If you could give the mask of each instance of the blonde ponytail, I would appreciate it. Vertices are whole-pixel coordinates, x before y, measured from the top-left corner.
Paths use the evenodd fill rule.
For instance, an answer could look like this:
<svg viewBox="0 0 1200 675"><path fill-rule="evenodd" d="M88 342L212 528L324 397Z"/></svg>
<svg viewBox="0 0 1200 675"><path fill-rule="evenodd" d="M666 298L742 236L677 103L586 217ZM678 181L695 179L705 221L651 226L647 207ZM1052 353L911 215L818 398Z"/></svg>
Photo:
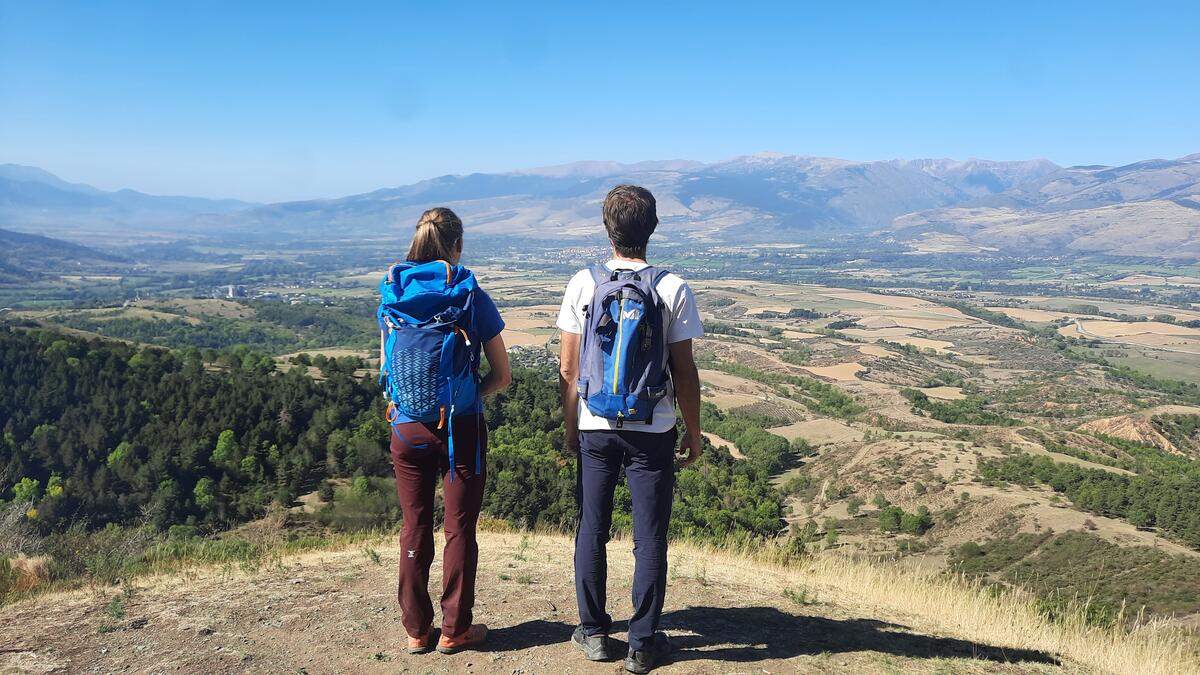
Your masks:
<svg viewBox="0 0 1200 675"><path fill-rule="evenodd" d="M449 208L437 207L424 211L416 226L416 231L407 256L408 262L423 263L437 260L452 261L460 250L463 234L463 225L461 219Z"/></svg>

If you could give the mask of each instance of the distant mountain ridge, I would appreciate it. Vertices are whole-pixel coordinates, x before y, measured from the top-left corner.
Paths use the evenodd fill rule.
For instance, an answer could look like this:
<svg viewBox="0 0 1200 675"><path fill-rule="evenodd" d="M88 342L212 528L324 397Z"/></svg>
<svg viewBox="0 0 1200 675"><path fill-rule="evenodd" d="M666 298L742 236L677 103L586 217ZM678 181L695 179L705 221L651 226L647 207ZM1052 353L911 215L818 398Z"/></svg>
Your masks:
<svg viewBox="0 0 1200 675"><path fill-rule="evenodd" d="M781 241L828 232L836 233L882 228L902 214L957 204L1013 187L1017 182L1059 169L1045 160L1010 162L936 160L861 162L840 159L760 153L708 164L679 160L635 163L586 162L506 173L438 177L410 185L330 200L299 201L251 208L226 218L259 227L292 228L301 231L333 227L351 231L413 221L422 209L441 202L458 210L467 222L468 230L491 234L512 234L560 239L596 233L600 202L614 183L631 182L646 186L657 196L664 234L711 242L768 240Z"/></svg>
<svg viewBox="0 0 1200 675"><path fill-rule="evenodd" d="M33 167L0 166L0 225L21 228L77 222L120 224L125 231L168 232L190 236L230 236L248 234L331 241L346 237L394 236L396 226L414 222L421 211L433 205L449 205L463 216L469 232L493 235L516 235L560 242L599 239L599 205L615 183L632 182L651 188L658 200L663 238L702 243L752 243L821 241L831 236L880 236L920 249L922 239L934 234L953 235L982 250L998 249L1002 253L1103 253L1150 256L1195 256L1195 222L1200 213L1200 154L1173 160L1148 160L1119 167L1084 166L1061 167L1045 159L1010 161L935 159L861 161L760 152L708 164L684 159L631 163L592 161L490 174L450 175L339 198L256 205L235 201L152 196L130 191L106 192L67 182ZM1153 238L1141 236L1149 225L1156 228Z"/></svg>
<svg viewBox="0 0 1200 675"><path fill-rule="evenodd" d="M156 222L205 213L225 213L254 205L248 202L232 199L210 199L193 197L151 195L132 190L104 191L89 185L69 182L39 168L14 164L2 164L0 168L0 225L20 225L76 219L143 222Z"/></svg>
<svg viewBox="0 0 1200 675"><path fill-rule="evenodd" d="M1081 166L1058 169L999 193L977 199L973 203L907 214L896 219L891 228L903 239L915 240L934 232L960 236L978 246L996 247L1002 250L1049 251L1159 257L1200 258L1200 153L1175 160L1149 160L1118 167Z"/></svg>

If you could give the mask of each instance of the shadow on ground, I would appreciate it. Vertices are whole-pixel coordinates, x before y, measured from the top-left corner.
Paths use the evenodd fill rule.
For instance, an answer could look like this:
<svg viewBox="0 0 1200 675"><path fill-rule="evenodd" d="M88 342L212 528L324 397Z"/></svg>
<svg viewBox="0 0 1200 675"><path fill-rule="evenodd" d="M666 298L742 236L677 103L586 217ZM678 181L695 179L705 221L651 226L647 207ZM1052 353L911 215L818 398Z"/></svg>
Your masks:
<svg viewBox="0 0 1200 675"><path fill-rule="evenodd" d="M574 627L562 622L537 619L512 626L489 629L485 650L489 651L508 652L564 643L570 639Z"/></svg>
<svg viewBox="0 0 1200 675"><path fill-rule="evenodd" d="M711 659L734 662L749 662L767 659L787 659L795 656L866 651L880 652L906 658L967 658L1003 662L1027 662L1060 665L1055 656L1041 651L1000 647L971 641L912 633L905 626L869 619L833 620L825 617L792 615L773 607L722 608L706 607L691 607L663 614L662 627L667 631L693 633L671 637L676 650L673 660Z"/></svg>
<svg viewBox="0 0 1200 675"><path fill-rule="evenodd" d="M907 658L966 658L1008 663L1022 662L1061 665L1056 657L1042 651L1008 648L965 640L912 633L905 626L869 619L836 620L817 616L796 616L771 607L722 608L710 607L692 607L663 614L662 628L671 633L674 647L673 661L708 660L745 663L773 659L783 660L799 656L827 653L876 652ZM495 629L489 635L489 650L506 651L563 643L569 640L574 626L561 622L538 619L509 627ZM613 625L613 632L624 631L624 622Z"/></svg>

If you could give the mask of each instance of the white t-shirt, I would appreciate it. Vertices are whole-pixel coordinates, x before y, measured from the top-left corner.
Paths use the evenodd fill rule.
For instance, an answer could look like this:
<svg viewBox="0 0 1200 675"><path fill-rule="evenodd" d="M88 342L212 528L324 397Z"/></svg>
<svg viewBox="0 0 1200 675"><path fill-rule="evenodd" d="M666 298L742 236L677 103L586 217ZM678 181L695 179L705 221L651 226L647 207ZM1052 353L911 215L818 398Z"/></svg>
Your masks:
<svg viewBox="0 0 1200 675"><path fill-rule="evenodd" d="M674 343L703 336L703 328L693 293L686 283L675 274L667 273L656 286L666 309L665 319L667 343ZM589 270L583 269L568 282L556 324L563 332L582 334L584 327L584 310L591 302L595 289L595 282ZM621 426L622 430L661 433L668 431L676 424L673 386L668 378L666 395L656 404L651 424L631 422ZM578 426L581 431L617 429L615 421L592 415L581 398L578 403ZM622 269L636 271L646 268L649 264L613 259L604 264L610 270Z"/></svg>

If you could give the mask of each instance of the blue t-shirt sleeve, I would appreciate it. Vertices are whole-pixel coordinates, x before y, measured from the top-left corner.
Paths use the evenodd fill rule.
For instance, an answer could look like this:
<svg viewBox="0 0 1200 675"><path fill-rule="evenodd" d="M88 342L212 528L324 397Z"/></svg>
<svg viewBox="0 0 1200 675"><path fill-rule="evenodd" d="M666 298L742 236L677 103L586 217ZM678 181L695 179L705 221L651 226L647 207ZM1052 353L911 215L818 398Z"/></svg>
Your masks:
<svg viewBox="0 0 1200 675"><path fill-rule="evenodd" d="M505 324L494 302L485 291L479 289L474 298L474 309L475 331L481 341L486 342L499 335L504 328Z"/></svg>

